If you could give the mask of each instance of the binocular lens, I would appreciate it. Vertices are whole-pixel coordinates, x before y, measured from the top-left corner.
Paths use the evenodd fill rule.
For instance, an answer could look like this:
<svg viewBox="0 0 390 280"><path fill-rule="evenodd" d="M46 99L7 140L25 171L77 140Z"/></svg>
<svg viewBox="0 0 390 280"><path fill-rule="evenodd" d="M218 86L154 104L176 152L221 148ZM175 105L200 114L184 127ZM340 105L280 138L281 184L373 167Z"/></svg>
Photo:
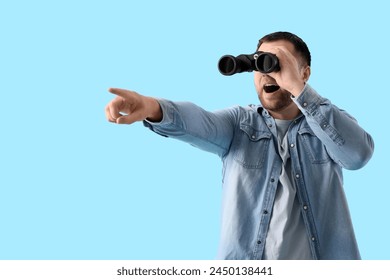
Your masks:
<svg viewBox="0 0 390 280"><path fill-rule="evenodd" d="M236 67L237 69L236 61L234 57L230 55L226 55L221 58L218 64L219 71L223 74L226 75L231 75L235 73L236 73Z"/></svg>
<svg viewBox="0 0 390 280"><path fill-rule="evenodd" d="M257 70L263 73L271 73L271 72L280 70L277 57L275 55L268 53L260 53L256 59L255 63Z"/></svg>
<svg viewBox="0 0 390 280"><path fill-rule="evenodd" d="M221 74L226 75L232 75L238 73L245 72L258 71L264 73L269 73L280 70L278 59L275 54L264 52L255 52L257 53L246 55L248 54L243 54L236 57L230 55L226 55L221 58L218 63L218 68Z"/></svg>

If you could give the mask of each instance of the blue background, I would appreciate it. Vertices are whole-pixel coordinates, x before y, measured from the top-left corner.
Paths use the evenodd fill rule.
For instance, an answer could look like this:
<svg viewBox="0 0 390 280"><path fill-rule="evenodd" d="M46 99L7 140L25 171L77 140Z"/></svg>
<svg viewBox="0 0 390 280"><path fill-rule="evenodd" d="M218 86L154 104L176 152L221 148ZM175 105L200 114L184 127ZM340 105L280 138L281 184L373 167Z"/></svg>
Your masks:
<svg viewBox="0 0 390 280"><path fill-rule="evenodd" d="M155 135L138 123L131 126L120 126L106 122L103 108L114 97L106 91L108 87L128 88L143 94L175 100L190 100L210 111L238 104L258 103L251 73L226 77L219 74L216 65L221 55L253 52L259 38L268 33L281 30L290 31L305 39L312 53L312 75L309 83L321 94L356 117L360 123L375 139L376 148L374 156L367 166L359 171L345 171L345 188L363 259L390 259L389 196L388 169L389 147L387 138L388 132L388 46L389 8L385 1L151 1L0 1L0 94L0 128L0 259L214 259L219 233L221 182L221 163L218 157L195 149L187 144Z"/></svg>

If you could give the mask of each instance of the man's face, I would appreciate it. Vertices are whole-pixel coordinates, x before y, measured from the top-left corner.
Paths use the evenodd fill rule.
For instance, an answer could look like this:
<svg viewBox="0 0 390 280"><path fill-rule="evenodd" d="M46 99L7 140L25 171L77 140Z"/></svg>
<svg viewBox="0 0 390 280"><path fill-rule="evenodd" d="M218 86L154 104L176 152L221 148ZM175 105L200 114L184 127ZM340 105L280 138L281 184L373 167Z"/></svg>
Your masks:
<svg viewBox="0 0 390 280"><path fill-rule="evenodd" d="M256 90L258 94L259 99L262 104L264 108L271 112L281 112L289 107L294 105L291 97L291 93L284 89L279 87L276 81L270 76L254 70L254 82ZM296 55L293 44L287 41L283 40L279 40L272 42L265 42L259 47L258 51L274 53L274 49L281 46L285 48L294 55Z"/></svg>

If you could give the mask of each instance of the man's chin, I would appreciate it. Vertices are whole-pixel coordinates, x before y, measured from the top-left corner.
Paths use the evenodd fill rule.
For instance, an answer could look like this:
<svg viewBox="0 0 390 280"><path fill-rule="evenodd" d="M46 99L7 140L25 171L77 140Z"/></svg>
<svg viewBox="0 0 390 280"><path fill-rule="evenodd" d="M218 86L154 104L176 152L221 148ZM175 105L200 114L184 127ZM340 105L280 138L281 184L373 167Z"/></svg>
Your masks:
<svg viewBox="0 0 390 280"><path fill-rule="evenodd" d="M288 98L287 99L285 95L284 98L277 97L273 98L270 95L270 98L264 98L264 94L263 97L259 98L260 101L263 107L264 108L270 111L276 112L280 112L283 111L289 107L293 102L290 97L290 94Z"/></svg>
<svg viewBox="0 0 390 280"><path fill-rule="evenodd" d="M286 96L284 96L284 92L280 89L279 90L272 92L268 92L262 91L261 95L260 96L260 100L262 103L265 102L277 103L286 98Z"/></svg>

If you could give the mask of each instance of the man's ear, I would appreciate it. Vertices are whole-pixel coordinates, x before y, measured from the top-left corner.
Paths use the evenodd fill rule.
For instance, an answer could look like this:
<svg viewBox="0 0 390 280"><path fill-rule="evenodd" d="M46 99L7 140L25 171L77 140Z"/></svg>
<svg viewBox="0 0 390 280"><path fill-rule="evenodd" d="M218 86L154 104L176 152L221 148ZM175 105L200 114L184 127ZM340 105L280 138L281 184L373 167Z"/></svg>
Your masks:
<svg viewBox="0 0 390 280"><path fill-rule="evenodd" d="M302 69L301 76L302 74L302 78L306 84L307 80L308 81L311 74L311 70L310 66L306 66Z"/></svg>

